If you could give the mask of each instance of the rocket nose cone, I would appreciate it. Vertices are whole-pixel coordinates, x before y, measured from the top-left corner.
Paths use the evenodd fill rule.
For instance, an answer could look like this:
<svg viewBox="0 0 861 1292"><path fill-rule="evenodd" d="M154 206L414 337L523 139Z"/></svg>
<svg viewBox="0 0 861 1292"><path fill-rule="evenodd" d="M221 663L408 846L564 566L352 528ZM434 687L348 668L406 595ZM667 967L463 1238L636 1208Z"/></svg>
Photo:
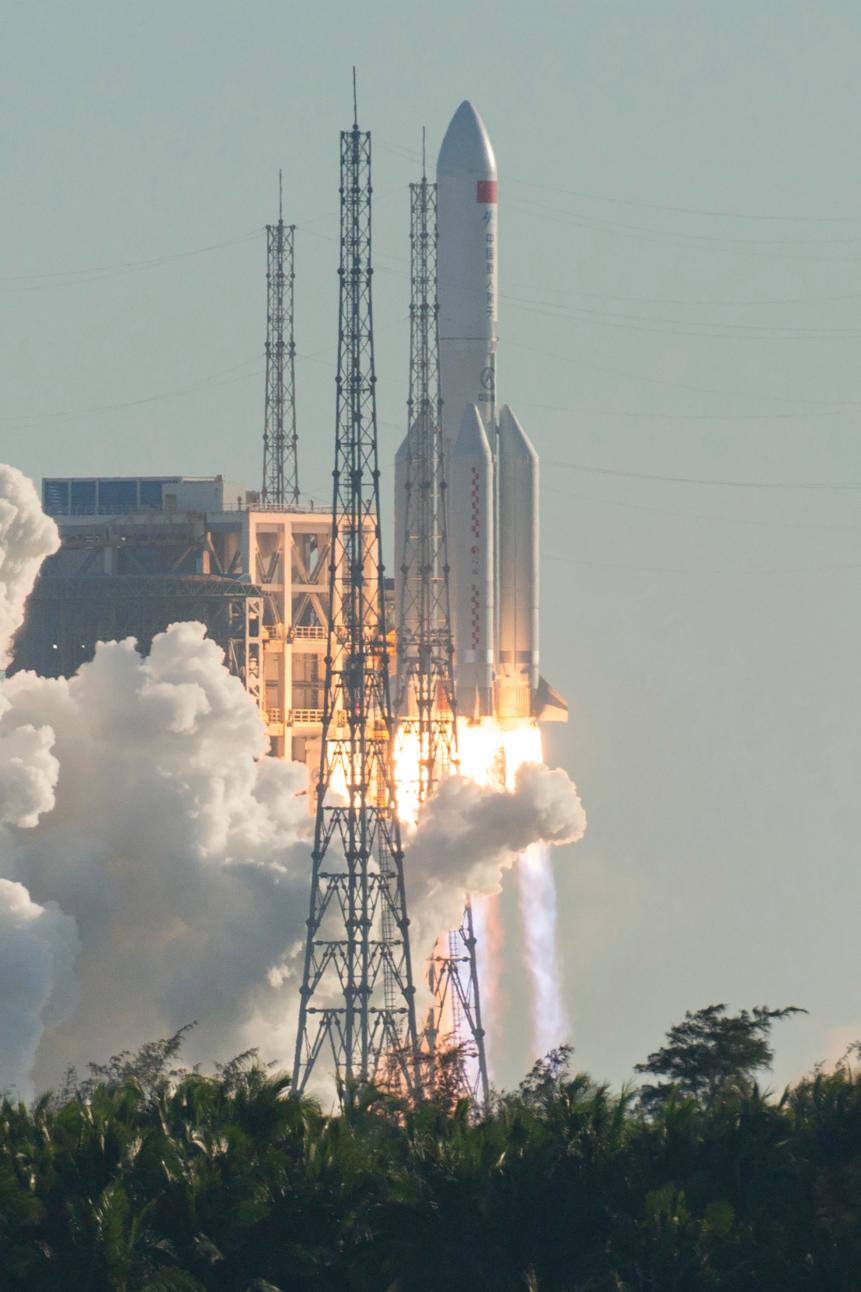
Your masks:
<svg viewBox="0 0 861 1292"><path fill-rule="evenodd" d="M487 130L481 117L471 102L465 99L460 105L449 124L440 149L437 165L437 177L452 172L467 171L488 178L496 178L496 161Z"/></svg>
<svg viewBox="0 0 861 1292"><path fill-rule="evenodd" d="M499 412L498 423L500 442L500 450L512 455L530 459L537 463L538 459L538 454L518 419L506 403Z"/></svg>
<svg viewBox="0 0 861 1292"><path fill-rule="evenodd" d="M418 447L419 429L415 421L409 428L402 441L395 455L395 459L396 463L404 461L415 453Z"/></svg>
<svg viewBox="0 0 861 1292"><path fill-rule="evenodd" d="M460 425L459 431L453 447L453 456L458 458L465 457L484 457L489 463L492 459L492 454L482 418L476 405L471 403L465 406Z"/></svg>

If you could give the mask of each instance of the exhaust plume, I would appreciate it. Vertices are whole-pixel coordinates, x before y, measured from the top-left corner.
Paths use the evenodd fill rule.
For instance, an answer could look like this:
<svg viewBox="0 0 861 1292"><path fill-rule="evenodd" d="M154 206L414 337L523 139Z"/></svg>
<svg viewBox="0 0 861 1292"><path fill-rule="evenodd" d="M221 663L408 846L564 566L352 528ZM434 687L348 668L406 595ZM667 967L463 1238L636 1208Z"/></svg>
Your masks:
<svg viewBox="0 0 861 1292"><path fill-rule="evenodd" d="M575 785L563 769L551 769L539 763L526 763L517 769L512 789L484 786L459 775L444 779L436 796L424 805L415 834L408 842L407 884L412 925L418 927L419 947L430 943L440 927L456 927L461 917L464 891L478 897L499 893L503 873L513 865L519 855L534 844L558 845L578 841L586 829L586 816Z"/></svg>

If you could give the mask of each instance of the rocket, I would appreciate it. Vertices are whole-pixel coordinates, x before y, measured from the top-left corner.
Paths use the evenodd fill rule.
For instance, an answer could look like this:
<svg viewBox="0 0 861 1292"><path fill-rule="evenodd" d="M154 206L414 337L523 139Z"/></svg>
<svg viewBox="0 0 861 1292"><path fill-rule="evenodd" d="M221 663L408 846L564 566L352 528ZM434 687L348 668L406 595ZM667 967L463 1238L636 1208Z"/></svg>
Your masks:
<svg viewBox="0 0 861 1292"><path fill-rule="evenodd" d="M487 129L473 105L465 100L455 112L442 141L437 164L439 346L444 438L446 444L454 657L459 711L467 717L566 719L566 704L539 676L539 456L518 419L507 405L497 408L498 288L499 253L497 165Z"/></svg>
<svg viewBox="0 0 861 1292"><path fill-rule="evenodd" d="M447 496L452 629L458 712L467 718L567 720L566 702L539 676L539 456L518 419L507 405L497 408L498 286L498 177L494 152L484 123L471 102L462 102L444 135L437 162L437 285L439 333L439 367ZM403 532L403 472L396 471L396 532Z"/></svg>

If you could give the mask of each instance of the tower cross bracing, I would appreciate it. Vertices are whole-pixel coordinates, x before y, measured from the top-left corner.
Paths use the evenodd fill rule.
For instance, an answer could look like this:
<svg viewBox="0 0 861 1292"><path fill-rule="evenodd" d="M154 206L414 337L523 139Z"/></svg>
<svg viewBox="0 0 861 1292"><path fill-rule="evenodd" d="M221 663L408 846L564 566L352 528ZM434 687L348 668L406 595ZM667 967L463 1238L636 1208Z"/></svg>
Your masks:
<svg viewBox="0 0 861 1292"><path fill-rule="evenodd" d="M401 730L417 739L418 800L420 804L456 762L456 732L446 507L446 486L439 370L439 335L436 285L437 251L436 186L424 178L410 186L411 297L410 304L410 357L406 457L402 468L405 518L401 537L397 648L397 707Z"/></svg>
<svg viewBox="0 0 861 1292"><path fill-rule="evenodd" d="M294 245L295 226L285 226L281 208L281 182L279 173L279 217L277 223L267 226L267 333L265 351L265 406L263 448L263 474L261 500L265 508L280 509L299 504L298 459L298 440L296 418L295 384L294 287L295 276Z"/></svg>
<svg viewBox="0 0 861 1292"><path fill-rule="evenodd" d="M317 790L310 901L294 1067L294 1091L301 1094L316 1066L330 1063L345 1103L351 1103L358 1088L383 1076L391 1080L393 1064L401 1089L417 1089L417 1037L403 858L393 775L393 715L389 689L389 649L384 599L372 306L371 223L371 139L355 124L341 135L341 201L339 341L336 387L336 435L329 579L329 610L320 768Z"/></svg>

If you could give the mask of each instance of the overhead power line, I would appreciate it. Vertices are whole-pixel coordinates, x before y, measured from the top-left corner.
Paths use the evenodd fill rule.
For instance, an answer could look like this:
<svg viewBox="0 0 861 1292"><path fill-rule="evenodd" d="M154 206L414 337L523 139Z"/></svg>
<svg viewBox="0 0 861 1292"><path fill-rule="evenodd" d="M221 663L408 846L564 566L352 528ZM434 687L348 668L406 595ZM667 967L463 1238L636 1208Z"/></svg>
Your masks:
<svg viewBox="0 0 861 1292"><path fill-rule="evenodd" d="M774 214L743 212L672 205L568 189L508 175L507 181L527 188L553 192L579 199L652 210L711 218L722 218L779 223L861 223L861 215L845 216L815 216L791 214Z"/></svg>
<svg viewBox="0 0 861 1292"><path fill-rule="evenodd" d="M861 401L845 400L820 400L769 393L737 391L702 386L669 378L631 372L609 365L599 364L581 359L570 353L564 355L550 352L539 346L532 346L506 338L506 346L518 349L570 365L608 374L617 378L725 398L794 405L802 407L840 409L861 408Z"/></svg>
<svg viewBox="0 0 861 1292"><path fill-rule="evenodd" d="M633 471L545 458L547 465L593 474L666 483L746 489L805 491L855 491L861 489L861 482L842 482L830 481L808 482L746 480L668 475Z"/></svg>
<svg viewBox="0 0 861 1292"><path fill-rule="evenodd" d="M543 492L594 504L699 522L712 522L759 527L798 530L861 531L861 524L847 524L769 520L769 519L710 514L694 513L613 499L601 498L545 483L542 487Z"/></svg>
<svg viewBox="0 0 861 1292"><path fill-rule="evenodd" d="M241 363L222 370L212 376L187 385L129 400L88 406L83 408L62 410L41 414L0 415L1 422L26 426L47 422L70 420L80 417L108 413L170 399L200 390L218 387L249 379L262 373L264 367L260 364L247 372L238 371L257 361L258 355Z"/></svg>
<svg viewBox="0 0 861 1292"><path fill-rule="evenodd" d="M131 261L111 263L83 268L53 271L35 274L11 275L0 275L0 287L5 288L5 284L16 284L20 287L30 284L46 283L106 276L115 273L123 273L152 268L249 242L262 236L262 230L257 229L231 239L173 253Z"/></svg>
<svg viewBox="0 0 861 1292"><path fill-rule="evenodd" d="M578 199L693 216L779 223L861 223L861 214L848 216L819 216L792 214L773 214L758 212L744 212L726 209L715 209L660 203L566 188L511 175L506 173L506 183L512 183L533 191L537 190L557 193ZM390 140L378 141L377 146L397 156L416 162L421 159L415 147Z"/></svg>
<svg viewBox="0 0 861 1292"><path fill-rule="evenodd" d="M861 568L860 563L802 567L674 567L630 565L622 563L585 560L560 554L547 553L544 558L572 565L637 573L684 575L700 577L713 575L730 576L772 576L781 575L794 576L806 574L819 575L824 573L856 571Z"/></svg>

